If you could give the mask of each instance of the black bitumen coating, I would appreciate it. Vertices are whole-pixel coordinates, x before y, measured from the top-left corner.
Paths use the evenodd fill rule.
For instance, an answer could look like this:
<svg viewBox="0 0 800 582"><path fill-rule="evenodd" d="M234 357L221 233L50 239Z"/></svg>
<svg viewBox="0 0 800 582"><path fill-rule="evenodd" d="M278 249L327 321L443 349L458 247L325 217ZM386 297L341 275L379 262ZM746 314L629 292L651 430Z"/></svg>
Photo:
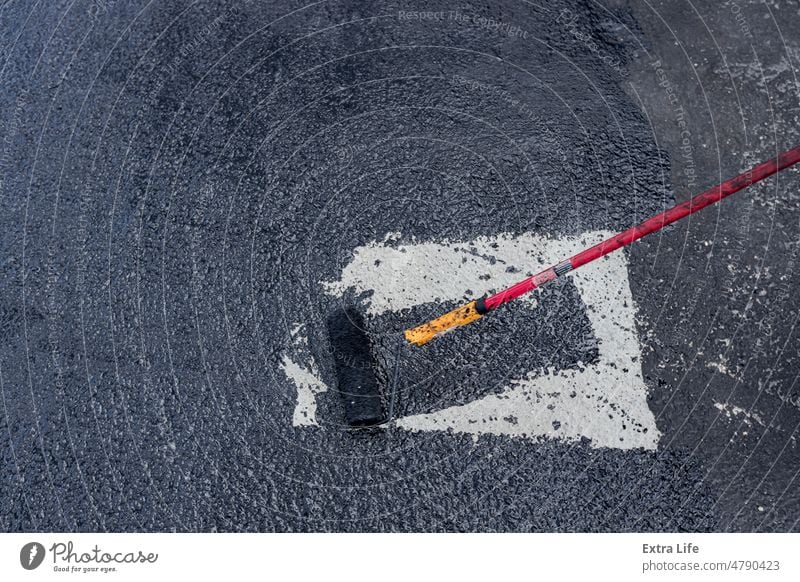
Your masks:
<svg viewBox="0 0 800 582"><path fill-rule="evenodd" d="M441 336L420 350L410 346L402 352L400 375L403 380L399 392L399 412L403 415L422 413L467 403L478 398L502 391L513 380L536 370L577 368L598 361L597 344L574 284L568 280L561 280L541 289L535 311L519 305L497 311L467 326ZM384 368L391 369L395 356L395 337L413 322L423 322L455 307L457 303L433 303L372 318L369 325L370 335L376 338L374 345L376 358Z"/></svg>
<svg viewBox="0 0 800 582"><path fill-rule="evenodd" d="M796 394L797 344L795 303L772 305L752 284L729 283L724 260L704 264L704 239L714 239L718 223L678 228L631 251L631 285L638 307L650 404L664 437L658 451L619 451L575 443L442 433L345 431L339 395L333 390L318 396L318 427L292 427L296 387L279 371L283 355L313 356L326 383L336 385L325 320L344 304L360 305L364 297L332 298L318 282L336 279L355 247L400 231L399 243L527 232L556 236L627 227L675 201L670 179L685 175L669 103L648 63L674 39L655 16L623 2L463 3L456 9L468 19L410 19L400 11L455 10L450 2L197 3L87 2L11 2L0 8L3 137L0 257L0 388L4 413L0 417L0 526L3 530L112 531L575 531L761 529L789 530L798 525L797 451L788 440L800 419ZM541 294L543 320L531 328L527 310L508 309L405 359L399 406L409 413L466 401L499 389L508 375L542 366L573 367L596 356L596 345L574 289L567 280ZM730 383L696 360L701 331L713 343L733 336L712 314L742 306L704 298L722 287L738 299L753 296L770 333L761 357L742 372L746 407L759 396L772 432L753 425L756 436L730 444L743 419L728 419L712 406L732 395ZM453 306L423 304L409 311L366 320L379 359L389 357L388 336ZM704 187L741 170L741 154L718 167L724 144L714 144L707 157L697 154ZM737 261L740 271L770 255L778 283L781 264L759 244L770 239L759 233ZM694 76L685 55L665 60L684 100ZM798 230L795 197L775 238L789 250ZM706 34L685 8L662 8L696 39ZM771 232L763 195L748 224L757 233ZM747 362L748 340L735 336L729 360ZM304 324L308 348L293 343L295 324ZM519 27L519 33L486 25L487 19Z"/></svg>

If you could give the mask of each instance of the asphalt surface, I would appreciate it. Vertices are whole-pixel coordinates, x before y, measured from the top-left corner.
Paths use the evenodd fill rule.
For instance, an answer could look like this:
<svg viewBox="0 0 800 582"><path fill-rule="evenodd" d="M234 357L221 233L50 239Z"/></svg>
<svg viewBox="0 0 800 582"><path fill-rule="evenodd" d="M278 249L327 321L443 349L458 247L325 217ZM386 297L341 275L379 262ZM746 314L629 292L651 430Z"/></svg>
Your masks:
<svg viewBox="0 0 800 582"><path fill-rule="evenodd" d="M324 319L344 303L364 306L370 293L329 294L320 282L337 280L357 248L390 237L394 245L530 233L557 238L625 228L800 141L797 68L800 63L800 9L789 3L580 2L463 4L421 3L91 2L5 2L0 10L2 119L0 277L0 450L0 527L8 531L797 531L800 527L800 362L798 280L800 171L789 171L626 250L648 406L661 433L656 449L597 447L588 439L530 438L392 429L374 433L345 432L336 390L317 394L317 426L295 426L296 388L280 368L285 355L314 360L326 385L336 385ZM535 327L528 311L510 308L403 359L400 410L413 415L501 393L508 380L535 368L577 369L598 358L598 343L575 285L567 279L541 292ZM367 325L384 372L393 356L392 334L457 304L431 302L370 317ZM308 341L295 342L299 324Z"/></svg>

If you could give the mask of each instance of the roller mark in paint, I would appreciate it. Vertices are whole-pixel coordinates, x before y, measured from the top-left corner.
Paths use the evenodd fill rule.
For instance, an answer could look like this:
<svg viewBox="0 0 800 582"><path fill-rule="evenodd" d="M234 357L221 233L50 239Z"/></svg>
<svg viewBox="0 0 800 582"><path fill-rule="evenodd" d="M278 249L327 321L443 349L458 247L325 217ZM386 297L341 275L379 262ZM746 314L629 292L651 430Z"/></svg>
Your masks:
<svg viewBox="0 0 800 582"><path fill-rule="evenodd" d="M586 313L598 341L599 360L581 370L551 370L547 376L533 370L526 377L514 379L502 393L430 413L400 418L397 426L416 431L452 430L475 435L486 433L533 438L544 437L572 441L587 437L595 447L655 449L660 435L646 400L647 389L641 374L641 347L635 332L635 309L628 281L627 259L624 253L615 253L575 271L571 276L587 308ZM523 273L539 270L610 236L610 231L595 231L579 237L552 239L531 234L481 237L471 241L449 241L399 245L387 241L371 243L355 249L353 260L344 268L338 281L322 282L328 293L339 296L347 289L373 292L367 300L367 311L374 315L435 301L458 301L470 296L470 288L479 294L485 289L485 275L490 274L493 289L516 283ZM521 304L535 307L535 294ZM538 403L532 395L543 395Z"/></svg>

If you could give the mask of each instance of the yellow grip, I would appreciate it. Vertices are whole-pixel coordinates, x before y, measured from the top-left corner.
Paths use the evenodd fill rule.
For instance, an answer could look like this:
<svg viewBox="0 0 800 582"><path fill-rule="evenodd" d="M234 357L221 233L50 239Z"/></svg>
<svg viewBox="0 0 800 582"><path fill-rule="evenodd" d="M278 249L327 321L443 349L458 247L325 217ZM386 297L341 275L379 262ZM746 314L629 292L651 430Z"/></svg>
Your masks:
<svg viewBox="0 0 800 582"><path fill-rule="evenodd" d="M482 317L476 308L476 300L459 307L448 313L443 315L436 319L404 332L406 338L409 342L419 346L424 345L439 335L453 328L466 325Z"/></svg>

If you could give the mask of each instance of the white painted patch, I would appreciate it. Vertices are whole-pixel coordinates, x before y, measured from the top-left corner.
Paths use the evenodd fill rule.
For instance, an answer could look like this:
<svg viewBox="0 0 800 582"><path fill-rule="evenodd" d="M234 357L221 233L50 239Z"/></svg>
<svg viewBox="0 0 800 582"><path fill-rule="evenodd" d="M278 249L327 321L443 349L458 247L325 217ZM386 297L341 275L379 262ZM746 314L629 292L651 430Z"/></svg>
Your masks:
<svg viewBox="0 0 800 582"><path fill-rule="evenodd" d="M316 415L316 398L317 394L327 391L327 387L321 379L314 361L310 355L306 355L308 366L302 366L293 361L288 355L284 355L281 364L281 370L295 385L297 390L296 403L293 415L292 424L297 427L306 426L318 426ZM302 324L296 324L291 332L295 348L303 352L307 345L307 339L304 334Z"/></svg>
<svg viewBox="0 0 800 582"><path fill-rule="evenodd" d="M585 266L570 274L587 308L586 312L599 344L599 360L580 371L550 370L546 376L534 370L524 377L513 380L501 394L489 396L464 405L399 419L398 425L409 430L451 430L478 435L488 433L534 438L546 437L567 440L589 438L595 447L636 448L655 449L660 435L646 400L646 390L641 371L641 350L635 330L635 309L628 281L627 259L621 251ZM475 298L489 290L502 288L610 236L612 232L596 231L580 237L555 239L533 235L481 237L468 242L450 241L399 245L388 239L356 248L353 259L343 270L339 281L322 282L328 293L339 296L351 287L357 292L371 291L366 310L374 315L436 301ZM521 303L532 309L537 305L535 293ZM519 272L509 272L508 267L515 267Z"/></svg>

